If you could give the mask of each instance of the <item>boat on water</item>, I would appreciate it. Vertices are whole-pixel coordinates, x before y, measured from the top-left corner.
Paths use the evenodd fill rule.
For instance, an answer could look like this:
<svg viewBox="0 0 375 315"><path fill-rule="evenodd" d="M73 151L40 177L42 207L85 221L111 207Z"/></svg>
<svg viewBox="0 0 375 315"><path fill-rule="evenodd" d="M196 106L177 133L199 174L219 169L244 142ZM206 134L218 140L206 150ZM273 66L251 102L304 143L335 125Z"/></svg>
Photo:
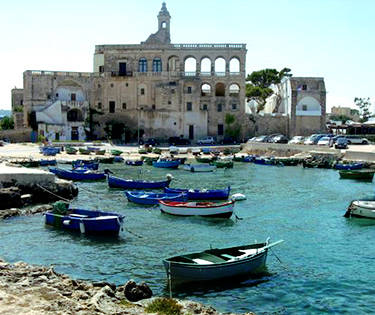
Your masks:
<svg viewBox="0 0 375 315"><path fill-rule="evenodd" d="M73 169L80 168L84 168L94 170L98 170L99 166L99 162L98 161L88 160L84 160L80 159L78 160L72 161L72 165Z"/></svg>
<svg viewBox="0 0 375 315"><path fill-rule="evenodd" d="M363 163L348 163L346 164L342 163L338 163L334 165L334 168L337 170L354 170L363 169Z"/></svg>
<svg viewBox="0 0 375 315"><path fill-rule="evenodd" d="M234 200L228 200L224 202L218 202L220 203L212 202L190 201L186 202L172 201L166 201L160 200L159 203L160 208L163 213L180 216L200 216L222 218L229 218L232 216L235 202Z"/></svg>
<svg viewBox="0 0 375 315"><path fill-rule="evenodd" d="M229 186L224 189L186 189L170 188L168 187L164 188L164 191L170 193L187 193L189 201L190 200L226 200L229 198L230 192L230 186Z"/></svg>
<svg viewBox="0 0 375 315"><path fill-rule="evenodd" d="M375 170L367 169L360 169L358 170L339 170L339 172L340 178L345 179L352 179L368 181L372 181L375 173Z"/></svg>
<svg viewBox="0 0 375 315"><path fill-rule="evenodd" d="M172 174L167 174L166 177L167 179L163 181L142 180L138 179L139 180L131 179L125 179L121 178L108 174L107 173L107 178L108 184L110 188L136 189L158 189L166 187L168 187L173 178Z"/></svg>
<svg viewBox="0 0 375 315"><path fill-rule="evenodd" d="M346 213L345 213L344 217L351 217L351 216L355 217L368 218L375 219L375 200L356 200L352 201L348 208Z"/></svg>
<svg viewBox="0 0 375 315"><path fill-rule="evenodd" d="M99 156L95 158L95 162L96 161L103 164L113 164L116 158L117 158L116 156L104 157Z"/></svg>
<svg viewBox="0 0 375 315"><path fill-rule="evenodd" d="M227 159L217 159L212 162L212 165L216 166L218 168L233 168L234 164L233 160Z"/></svg>
<svg viewBox="0 0 375 315"><path fill-rule="evenodd" d="M44 146L46 147L41 147L42 154L46 156L54 156L61 151L60 150L60 149L56 147L50 146Z"/></svg>
<svg viewBox="0 0 375 315"><path fill-rule="evenodd" d="M144 205L157 205L159 202L159 200L178 201L186 201L188 200L187 195L186 193L163 193L159 192L137 191L125 191L125 194L129 202L131 202Z"/></svg>
<svg viewBox="0 0 375 315"><path fill-rule="evenodd" d="M67 154L74 155L77 153L78 149L75 149L77 148L67 146L66 148L65 146L65 151Z"/></svg>
<svg viewBox="0 0 375 315"><path fill-rule="evenodd" d="M266 264L268 249L283 242L283 239L270 244L268 239L263 243L255 243L247 245L223 248L218 248L210 249L200 252L179 255L164 259L163 262L168 278L171 280L172 284L184 282L204 282L215 281L224 279L237 280L244 280L250 275Z"/></svg>
<svg viewBox="0 0 375 315"><path fill-rule="evenodd" d="M56 206L56 202L52 211L45 213L45 224L48 225L65 230L78 231L76 232L91 234L91 233L98 234L119 234L123 229L123 225L125 216L124 215L111 212L98 211L83 209L75 209L69 208L65 203L58 202Z"/></svg>
<svg viewBox="0 0 375 315"><path fill-rule="evenodd" d="M86 148L80 148L78 149L79 153L79 154L84 155L90 155L92 151Z"/></svg>
<svg viewBox="0 0 375 315"><path fill-rule="evenodd" d="M143 161L141 160L125 160L124 164L131 166L141 166L143 165Z"/></svg>
<svg viewBox="0 0 375 315"><path fill-rule="evenodd" d="M177 169L181 163L180 160L156 160L158 161L153 161L152 164L154 167L161 168Z"/></svg>
<svg viewBox="0 0 375 315"><path fill-rule="evenodd" d="M118 156L122 154L123 152L123 151L115 149L112 149L111 151L110 149L110 153L115 156Z"/></svg>
<svg viewBox="0 0 375 315"><path fill-rule="evenodd" d="M214 161L218 157L211 155L207 156L201 155L196 155L195 158L197 162L202 163L210 163Z"/></svg>
<svg viewBox="0 0 375 315"><path fill-rule="evenodd" d="M191 172L212 172L218 168L214 165L206 164L186 164L188 165L183 165L183 170Z"/></svg>
<svg viewBox="0 0 375 315"><path fill-rule="evenodd" d="M254 164L262 165L279 166L284 166L284 164L276 159L271 157L256 157L253 161Z"/></svg>
<svg viewBox="0 0 375 315"><path fill-rule="evenodd" d="M46 166L53 165L57 165L57 160L55 159L51 160L47 159L43 159L39 160L40 167L41 166Z"/></svg>
<svg viewBox="0 0 375 315"><path fill-rule="evenodd" d="M57 167L49 167L49 171L54 174L58 177L63 179L74 180L101 180L106 178L106 176L105 172L100 172L98 171L81 168L74 170L70 170Z"/></svg>

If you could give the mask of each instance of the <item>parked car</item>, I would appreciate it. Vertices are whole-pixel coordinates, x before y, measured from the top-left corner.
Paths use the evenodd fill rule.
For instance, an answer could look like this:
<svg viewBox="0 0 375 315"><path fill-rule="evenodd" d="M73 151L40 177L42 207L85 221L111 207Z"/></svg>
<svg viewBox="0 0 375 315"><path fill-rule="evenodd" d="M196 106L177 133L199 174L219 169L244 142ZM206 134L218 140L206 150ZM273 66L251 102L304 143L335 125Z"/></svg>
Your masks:
<svg viewBox="0 0 375 315"><path fill-rule="evenodd" d="M268 136L267 137L266 142L272 143L273 141L274 143L274 138L278 136L282 136L282 134L278 133L274 133L276 134L272 134Z"/></svg>
<svg viewBox="0 0 375 315"><path fill-rule="evenodd" d="M300 136L294 136L289 142L289 144L303 144L306 139L304 138L306 137Z"/></svg>
<svg viewBox="0 0 375 315"><path fill-rule="evenodd" d="M347 142L346 138L342 137L338 138L337 139L335 145L335 149L346 149L348 148L347 143Z"/></svg>
<svg viewBox="0 0 375 315"><path fill-rule="evenodd" d="M187 145L191 143L190 140L179 137L170 137L168 140L168 142L169 144L174 146L175 145Z"/></svg>
<svg viewBox="0 0 375 315"><path fill-rule="evenodd" d="M228 137L224 137L221 141L220 139L220 144L236 144L241 142L237 139L231 136L226 136Z"/></svg>
<svg viewBox="0 0 375 315"><path fill-rule="evenodd" d="M345 137L349 145L350 144L369 144L369 140L367 138L359 137L361 136L350 135L346 135Z"/></svg>
<svg viewBox="0 0 375 315"><path fill-rule="evenodd" d="M154 138L149 138L145 140L144 140L141 139L139 142L140 145L146 144L144 145L150 145L154 146L155 145L159 145L160 143L160 141L158 139Z"/></svg>
<svg viewBox="0 0 375 315"><path fill-rule="evenodd" d="M304 144L309 145L316 145L321 138L325 136L324 134L314 134L310 136L304 143Z"/></svg>
<svg viewBox="0 0 375 315"><path fill-rule="evenodd" d="M331 137L323 136L325 137L320 138L320 139L317 143L317 145L322 146L330 146L331 142Z"/></svg>
<svg viewBox="0 0 375 315"><path fill-rule="evenodd" d="M262 135L257 137L252 141L255 142L267 142L267 140L268 136L266 135Z"/></svg>
<svg viewBox="0 0 375 315"><path fill-rule="evenodd" d="M199 145L210 144L215 144L215 139L211 136L207 136L197 141L198 146Z"/></svg>
<svg viewBox="0 0 375 315"><path fill-rule="evenodd" d="M282 135L276 135L278 136L274 136L272 139L272 142L275 143L288 143L288 138L286 136Z"/></svg>

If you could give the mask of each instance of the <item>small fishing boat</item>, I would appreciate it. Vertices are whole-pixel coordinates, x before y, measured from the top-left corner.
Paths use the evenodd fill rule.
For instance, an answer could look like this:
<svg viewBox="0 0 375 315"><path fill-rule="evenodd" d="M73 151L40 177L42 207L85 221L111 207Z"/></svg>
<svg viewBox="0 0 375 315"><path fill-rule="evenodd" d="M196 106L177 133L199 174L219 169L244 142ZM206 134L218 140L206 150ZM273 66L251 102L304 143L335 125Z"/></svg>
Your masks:
<svg viewBox="0 0 375 315"><path fill-rule="evenodd" d="M173 215L184 216L200 216L222 218L229 218L232 216L235 202L234 200L230 200L223 202L218 203L210 202L189 201L189 202L170 201L166 201L160 200L159 205L162 212Z"/></svg>
<svg viewBox="0 0 375 315"><path fill-rule="evenodd" d="M368 218L375 219L375 200L356 200L352 201L348 208L347 212L345 213L344 217L351 217L351 216L355 217Z"/></svg>
<svg viewBox="0 0 375 315"><path fill-rule="evenodd" d="M160 158L156 157L148 157L144 156L142 157L144 162L144 163L148 165L152 165L153 162L158 160Z"/></svg>
<svg viewBox="0 0 375 315"><path fill-rule="evenodd" d="M114 162L115 162L119 163L124 162L124 158L120 156L115 156L114 158Z"/></svg>
<svg viewBox="0 0 375 315"><path fill-rule="evenodd" d="M141 160L125 160L125 163L124 164L131 166L141 166L143 165L143 161Z"/></svg>
<svg viewBox="0 0 375 315"><path fill-rule="evenodd" d="M164 188L164 191L170 193L187 193L188 195L188 199L191 200L227 200L230 194L230 186L226 187L228 188L222 189L186 189L170 188L168 187Z"/></svg>
<svg viewBox="0 0 375 315"><path fill-rule="evenodd" d="M65 152L68 154L72 155L76 154L78 150L76 148L67 146L66 148L65 146Z"/></svg>
<svg viewBox="0 0 375 315"><path fill-rule="evenodd" d="M210 154L210 156L196 155L195 158L197 162L202 163L209 163L214 162L212 161L216 160L216 157L215 156L211 156Z"/></svg>
<svg viewBox="0 0 375 315"><path fill-rule="evenodd" d="M212 164L218 168L233 168L234 164L235 163L231 160L223 159L217 159L212 162Z"/></svg>
<svg viewBox="0 0 375 315"><path fill-rule="evenodd" d="M88 150L90 149L84 148L80 148L78 149L79 153L79 154L84 155L90 155L92 151Z"/></svg>
<svg viewBox="0 0 375 315"><path fill-rule="evenodd" d="M338 163L334 165L334 168L337 170L355 170L362 169L363 167L363 163L347 163L347 164L342 163Z"/></svg>
<svg viewBox="0 0 375 315"><path fill-rule="evenodd" d="M63 179L74 180L99 180L107 178L105 172L100 172L92 170L85 169L73 170L69 170L57 167L49 167L49 171L54 174L58 177Z"/></svg>
<svg viewBox="0 0 375 315"><path fill-rule="evenodd" d="M115 160L116 156L112 156L108 157L96 157L95 160L101 163L106 164L113 164Z"/></svg>
<svg viewBox="0 0 375 315"><path fill-rule="evenodd" d="M212 172L217 169L215 165L205 164L188 164L183 166L183 170L193 172Z"/></svg>
<svg viewBox="0 0 375 315"><path fill-rule="evenodd" d="M215 281L224 279L237 280L245 280L253 273L266 264L267 253L269 248L284 242L280 240L270 244L268 238L265 243L257 243L241 246L209 249L201 252L179 255L164 259L163 262L167 275L172 284L187 282L204 282Z"/></svg>
<svg viewBox="0 0 375 315"><path fill-rule="evenodd" d="M282 165L287 166L295 166L299 164L300 160L295 158L279 157L275 157L274 160L279 163L282 163Z"/></svg>
<svg viewBox="0 0 375 315"><path fill-rule="evenodd" d="M253 161L254 164L263 165L281 166L284 166L282 162L280 162L276 159L271 157L256 157Z"/></svg>
<svg viewBox="0 0 375 315"><path fill-rule="evenodd" d="M152 165L155 167L160 168L166 168L173 169L177 169L181 163L180 164L180 160L156 160L158 161L153 161Z"/></svg>
<svg viewBox="0 0 375 315"><path fill-rule="evenodd" d="M90 160L80 160L82 159L78 160L72 161L72 165L73 169L80 168L84 168L94 170L98 170L99 166L99 162L98 161Z"/></svg>
<svg viewBox="0 0 375 315"><path fill-rule="evenodd" d="M123 151L115 149L112 149L111 151L110 149L110 153L115 156L118 156L122 154L123 152Z"/></svg>
<svg viewBox="0 0 375 315"><path fill-rule="evenodd" d="M136 191L125 191L125 194L129 202L133 202L138 204L147 205L157 205L159 202L159 200L178 201L187 201L187 194L183 193L162 193L158 192Z"/></svg>
<svg viewBox="0 0 375 315"><path fill-rule="evenodd" d="M112 188L135 189L158 189L166 187L168 187L173 178L172 174L167 174L166 176L167 180L161 181L139 180L128 179L124 179L108 174L107 173L107 178L109 187Z"/></svg>
<svg viewBox="0 0 375 315"><path fill-rule="evenodd" d="M365 169L361 169L359 170L339 170L339 172L340 178L345 179L352 179L368 181L372 181L375 173L375 170Z"/></svg>
<svg viewBox="0 0 375 315"><path fill-rule="evenodd" d="M41 166L46 166L53 165L57 165L57 161L56 159L50 160L46 159L43 159L39 160L40 167Z"/></svg>
<svg viewBox="0 0 375 315"><path fill-rule="evenodd" d="M105 155L106 151L105 149L102 149L94 151L95 155Z"/></svg>
<svg viewBox="0 0 375 315"><path fill-rule="evenodd" d="M92 233L97 234L119 234L123 230L123 226L125 215L109 212L98 211L82 209L74 209L68 208L68 206L60 202L58 202L54 207L54 209L50 212L45 213L45 224L50 225L65 230L69 230L90 234Z"/></svg>
<svg viewBox="0 0 375 315"><path fill-rule="evenodd" d="M152 149L152 152L156 154L161 154L162 152L163 151L159 148L156 147Z"/></svg>
<svg viewBox="0 0 375 315"><path fill-rule="evenodd" d="M43 155L50 156L54 156L61 151L59 150L61 149L51 146L47 146L45 147L41 147L41 152L42 150Z"/></svg>

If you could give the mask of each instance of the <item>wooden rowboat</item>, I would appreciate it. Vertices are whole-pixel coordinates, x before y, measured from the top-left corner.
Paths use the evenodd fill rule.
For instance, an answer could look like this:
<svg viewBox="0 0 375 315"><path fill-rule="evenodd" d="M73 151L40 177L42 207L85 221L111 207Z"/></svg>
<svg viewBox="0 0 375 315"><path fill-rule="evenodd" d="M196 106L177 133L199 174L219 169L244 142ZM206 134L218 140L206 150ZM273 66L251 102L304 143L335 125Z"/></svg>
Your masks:
<svg viewBox="0 0 375 315"><path fill-rule="evenodd" d="M229 218L232 217L235 200L229 200L225 202L218 203L210 202L186 202L170 201L166 201L160 200L159 205L162 212L164 213L181 216L199 216L212 217Z"/></svg>
<svg viewBox="0 0 375 315"><path fill-rule="evenodd" d="M226 200L229 198L230 192L230 186L226 187L228 188L222 189L186 189L170 188L168 187L164 188L165 193L166 192L173 193L187 193L189 201L190 200Z"/></svg>
<svg viewBox="0 0 375 315"><path fill-rule="evenodd" d="M165 193L157 192L137 191L126 191L125 194L129 202L131 202L144 205L157 205L159 202L159 200L178 201L187 201L187 194L183 193Z"/></svg>
<svg viewBox="0 0 375 315"><path fill-rule="evenodd" d="M167 180L161 181L142 180L126 179L121 178L113 176L109 174L107 174L107 178L109 187L112 188L135 189L158 189L166 187L168 187L173 177L169 174L166 175Z"/></svg>
<svg viewBox="0 0 375 315"><path fill-rule="evenodd" d="M352 201L347 211L344 216L345 217L352 217L350 216L357 217L368 218L375 219L375 200L354 200L356 201Z"/></svg>
<svg viewBox="0 0 375 315"><path fill-rule="evenodd" d="M375 173L375 170L359 169L361 170L339 170L339 174L341 178L346 179L354 179L359 180L372 181Z"/></svg>
<svg viewBox="0 0 375 315"><path fill-rule="evenodd" d="M245 280L250 275L266 264L267 253L269 248L284 242L282 240L269 244L267 239L265 243L256 243L242 246L238 246L219 249L217 248L194 253L179 255L164 259L163 262L168 277L173 284L184 282L206 282L227 279L231 279L228 281L239 280Z"/></svg>

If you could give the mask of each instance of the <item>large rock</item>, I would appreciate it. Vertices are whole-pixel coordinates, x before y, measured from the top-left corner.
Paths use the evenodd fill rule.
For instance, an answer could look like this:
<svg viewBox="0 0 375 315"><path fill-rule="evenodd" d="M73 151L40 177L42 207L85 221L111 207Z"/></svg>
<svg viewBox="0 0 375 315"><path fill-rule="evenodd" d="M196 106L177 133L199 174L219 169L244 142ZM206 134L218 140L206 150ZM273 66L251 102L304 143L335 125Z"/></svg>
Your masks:
<svg viewBox="0 0 375 315"><path fill-rule="evenodd" d="M147 284L143 283L137 285L133 280L129 280L125 285L124 289L124 293L127 300L132 302L136 302L143 299L147 299L152 297L153 293L152 291Z"/></svg>

